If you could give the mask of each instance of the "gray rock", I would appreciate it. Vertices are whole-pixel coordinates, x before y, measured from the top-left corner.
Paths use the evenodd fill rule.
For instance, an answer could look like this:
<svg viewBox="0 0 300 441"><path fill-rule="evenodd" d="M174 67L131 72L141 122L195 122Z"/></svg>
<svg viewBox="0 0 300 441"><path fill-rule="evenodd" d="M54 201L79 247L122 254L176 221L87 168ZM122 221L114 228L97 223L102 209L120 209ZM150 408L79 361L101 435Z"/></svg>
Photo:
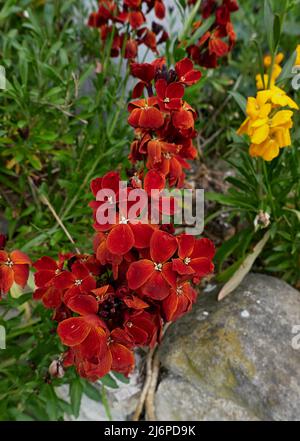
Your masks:
<svg viewBox="0 0 300 441"><path fill-rule="evenodd" d="M202 294L193 311L169 328L160 350L162 363L167 372L166 376L160 384L156 395L157 417L161 420L300 420L300 350L292 347L293 331L300 322L300 293L282 281L272 277L255 274L249 274L239 288L221 303L216 302L216 292Z"/></svg>

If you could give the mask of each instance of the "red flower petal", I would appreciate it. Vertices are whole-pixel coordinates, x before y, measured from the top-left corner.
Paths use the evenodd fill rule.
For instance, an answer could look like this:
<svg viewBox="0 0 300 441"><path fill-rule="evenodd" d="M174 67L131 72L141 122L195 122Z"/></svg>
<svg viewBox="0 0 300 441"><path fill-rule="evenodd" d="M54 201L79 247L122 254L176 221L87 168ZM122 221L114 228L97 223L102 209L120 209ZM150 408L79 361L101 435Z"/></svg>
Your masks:
<svg viewBox="0 0 300 441"><path fill-rule="evenodd" d="M155 87L158 98L163 101L164 100L166 96L166 92L168 85L166 81L167 80L161 79L160 78L157 82L156 80Z"/></svg>
<svg viewBox="0 0 300 441"><path fill-rule="evenodd" d="M15 250L10 253L11 260L16 264L26 264L31 265L31 261L28 256L24 253L18 250Z"/></svg>
<svg viewBox="0 0 300 441"><path fill-rule="evenodd" d="M180 83L177 82L169 84L166 90L166 97L170 98L171 99L178 99L180 100L184 95L185 90L183 85Z"/></svg>
<svg viewBox="0 0 300 441"><path fill-rule="evenodd" d="M158 230L153 233L150 243L150 252L153 262L158 263L163 263L170 259L174 254L177 249L177 241L175 237L168 233L164 232L160 230Z"/></svg>
<svg viewBox="0 0 300 441"><path fill-rule="evenodd" d="M111 345L110 343L110 349L112 356L112 365L111 369L117 372L123 373L125 375L129 375L129 373L133 370L135 362L134 356L131 350L120 344L116 343L112 343Z"/></svg>
<svg viewBox="0 0 300 441"><path fill-rule="evenodd" d="M38 260L34 263L33 262L33 267L38 271L46 270L49 271L55 272L57 269L57 265L54 259L51 258L47 256L44 256Z"/></svg>
<svg viewBox="0 0 300 441"><path fill-rule="evenodd" d="M141 289L143 294L155 300L161 300L165 298L169 295L170 290L170 286L169 285L163 277L160 271L155 271L152 275L142 287Z"/></svg>
<svg viewBox="0 0 300 441"><path fill-rule="evenodd" d="M186 74L184 83L189 86L194 84L196 83L201 79L202 75L200 71L198 71L194 70L194 71L189 72Z"/></svg>
<svg viewBox="0 0 300 441"><path fill-rule="evenodd" d="M83 317L74 317L65 320L59 323L57 330L57 332L61 339L62 343L68 346L74 346L79 344L83 342L88 335L92 327L85 321Z"/></svg>
<svg viewBox="0 0 300 441"><path fill-rule="evenodd" d="M158 109L153 107L148 107L150 108L143 109L141 112L139 120L139 127L143 128L158 129L164 124L164 117L162 113Z"/></svg>
<svg viewBox="0 0 300 441"><path fill-rule="evenodd" d="M37 287L41 287L45 286L48 282L54 278L55 274L53 271L54 270L42 270L34 274L35 283Z"/></svg>
<svg viewBox="0 0 300 441"><path fill-rule="evenodd" d="M14 264L13 266L14 278L15 282L23 288L26 286L28 280L29 274L29 266L24 264Z"/></svg>
<svg viewBox="0 0 300 441"><path fill-rule="evenodd" d="M210 259L203 257L199 258L193 259L192 260L190 264L191 266L195 271L197 275L197 276L201 277L205 276L209 274L213 271L214 267Z"/></svg>
<svg viewBox="0 0 300 441"><path fill-rule="evenodd" d="M59 307L61 305L62 301L62 292L53 286L46 288L45 292L42 298L42 301L45 307L51 309L55 309Z"/></svg>
<svg viewBox="0 0 300 441"><path fill-rule="evenodd" d="M157 18L162 19L160 20L164 19L165 15L165 7L163 2L161 1L156 0L154 6L155 10L155 14Z"/></svg>
<svg viewBox="0 0 300 441"><path fill-rule="evenodd" d="M138 223L136 224L130 224L130 228L132 229L134 236L135 241L134 243L134 247L140 249L148 248L150 245L150 241L154 231L153 225Z"/></svg>
<svg viewBox="0 0 300 441"><path fill-rule="evenodd" d="M106 357L106 353L108 352L106 332L100 328L94 328L90 330L88 335L80 345L80 354L82 358L91 359L96 358L94 357L101 358Z"/></svg>
<svg viewBox="0 0 300 441"><path fill-rule="evenodd" d="M0 297L2 293L3 294L7 294L9 291L14 281L14 274L12 269L5 265L0 265Z"/></svg>
<svg viewBox="0 0 300 441"><path fill-rule="evenodd" d="M155 170L150 170L145 177L144 182L144 188L148 195L151 195L151 190L157 190L161 191L165 186L165 176L161 173Z"/></svg>
<svg viewBox="0 0 300 441"><path fill-rule="evenodd" d="M54 280L54 285L59 289L65 289L71 287L74 283L74 277L72 273L68 271L63 271L63 272L56 276Z"/></svg>
<svg viewBox="0 0 300 441"><path fill-rule="evenodd" d="M176 63L175 68L177 74L179 78L179 79L187 73L193 70L193 62L187 57L183 59Z"/></svg>
<svg viewBox="0 0 300 441"><path fill-rule="evenodd" d="M173 318L176 312L178 304L178 297L175 291L173 290L172 290L170 295L166 298L163 300L162 307L163 311L167 321L172 321Z"/></svg>
<svg viewBox="0 0 300 441"><path fill-rule="evenodd" d="M131 295L132 296L128 296L123 299L124 303L130 308L139 310L140 309L144 309L150 306L148 304L139 298L135 296Z"/></svg>
<svg viewBox="0 0 300 441"><path fill-rule="evenodd" d="M154 267L153 263L149 260L144 259L139 261L131 263L131 264L127 272L127 276L128 284L129 288L135 290L141 287L150 277L153 273L154 271Z"/></svg>
<svg viewBox="0 0 300 441"><path fill-rule="evenodd" d="M163 265L162 274L162 275L171 287L176 288L177 277L177 273L173 270L173 266L172 262L168 262Z"/></svg>
<svg viewBox="0 0 300 441"><path fill-rule="evenodd" d="M77 313L81 315L93 314L97 314L98 310L98 304L95 298L89 295L80 295L78 296L72 297L68 300L67 305L72 311Z"/></svg>
<svg viewBox="0 0 300 441"><path fill-rule="evenodd" d="M125 224L120 224L112 229L108 235L106 244L109 251L113 254L119 255L123 255L130 251L133 246L135 241L133 233L129 225Z"/></svg>
<svg viewBox="0 0 300 441"><path fill-rule="evenodd" d="M202 257L206 257L209 259L213 259L213 258L215 254L215 247L212 241L208 239L204 238L200 239L198 239L195 244L193 252L191 255L192 258Z"/></svg>
<svg viewBox="0 0 300 441"><path fill-rule="evenodd" d="M181 259L191 256L192 253L196 242L195 237L192 235L182 234L177 238L178 242L178 254Z"/></svg>

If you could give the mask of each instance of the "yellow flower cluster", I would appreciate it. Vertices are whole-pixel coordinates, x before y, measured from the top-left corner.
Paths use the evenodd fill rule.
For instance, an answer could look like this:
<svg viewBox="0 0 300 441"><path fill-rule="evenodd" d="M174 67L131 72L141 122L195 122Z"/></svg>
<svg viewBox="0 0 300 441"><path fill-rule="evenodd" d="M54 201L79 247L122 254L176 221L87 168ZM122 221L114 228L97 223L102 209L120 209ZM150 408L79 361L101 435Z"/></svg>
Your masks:
<svg viewBox="0 0 300 441"><path fill-rule="evenodd" d="M280 65L284 58L284 54L283 53L279 53L275 58L274 66L273 66L270 84L270 88L274 87L277 79L280 75L282 71L282 69ZM267 89L269 81L269 74L264 74L264 81L262 78L261 74L256 75L256 82L257 88L258 90ZM268 72L270 68L272 63L272 56L268 55L264 57L264 67L265 67Z"/></svg>
<svg viewBox="0 0 300 441"><path fill-rule="evenodd" d="M292 121L293 113L292 109L299 109L298 105L281 89L273 85L272 89L259 91L256 97L249 97L247 104L247 118L238 130L238 134L248 134L251 140L250 151L250 155L254 157L260 157L269 162L279 155L280 149L291 145L290 129L294 126Z"/></svg>
<svg viewBox="0 0 300 441"><path fill-rule="evenodd" d="M256 81L257 89L260 90L267 89L269 81L269 70L271 66L272 62L272 58L269 54L264 57L264 66L267 73L264 74L264 79L259 73L256 77ZM281 64L284 58L284 53L278 53L275 58L271 76L271 79L269 87L271 88L274 87L277 79L280 75L282 71ZM296 49L296 57L295 66L300 66L300 43Z"/></svg>

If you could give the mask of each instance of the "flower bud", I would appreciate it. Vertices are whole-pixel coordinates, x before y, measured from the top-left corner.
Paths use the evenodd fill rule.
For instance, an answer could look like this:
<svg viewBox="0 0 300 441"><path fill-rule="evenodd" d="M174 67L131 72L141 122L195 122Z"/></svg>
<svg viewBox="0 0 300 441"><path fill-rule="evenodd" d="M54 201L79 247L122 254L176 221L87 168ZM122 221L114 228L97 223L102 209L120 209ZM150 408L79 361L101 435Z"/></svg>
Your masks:
<svg viewBox="0 0 300 441"><path fill-rule="evenodd" d="M59 359L57 360L53 360L48 369L49 373L52 377L61 378L63 378L65 372L64 371L61 361Z"/></svg>
<svg viewBox="0 0 300 441"><path fill-rule="evenodd" d="M260 210L254 221L255 232L256 231L257 231L261 228L263 229L268 227L270 224L270 214L261 210Z"/></svg>

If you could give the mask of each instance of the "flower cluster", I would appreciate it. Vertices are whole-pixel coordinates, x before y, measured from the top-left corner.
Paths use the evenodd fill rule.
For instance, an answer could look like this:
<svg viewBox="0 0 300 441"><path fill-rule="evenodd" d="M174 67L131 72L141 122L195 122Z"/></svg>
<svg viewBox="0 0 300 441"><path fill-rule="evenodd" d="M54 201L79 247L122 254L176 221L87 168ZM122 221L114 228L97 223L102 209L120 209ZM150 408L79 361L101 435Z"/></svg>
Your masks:
<svg viewBox="0 0 300 441"><path fill-rule="evenodd" d="M163 0L124 0L120 2L112 0L98 0L99 6L98 11L91 13L88 21L88 25L99 29L101 39L104 43L112 37L111 54L112 58L121 55L126 59L132 59L136 58L138 51L138 47L143 44L155 53L157 52L157 46L168 39L168 35L163 26L153 20L151 29L147 28L146 16L142 9L145 5L147 15L153 9L156 17L161 20L165 17L165 6Z"/></svg>
<svg viewBox="0 0 300 441"><path fill-rule="evenodd" d="M120 174L113 170L91 182L91 190L95 199L89 203L93 211L95 235L93 254L78 255L74 254L60 255L57 261L45 256L34 263L36 288L34 299L41 299L45 307L54 310L53 317L58 323L57 331L62 343L69 348L63 358L64 367L74 365L79 375L94 382L112 370L128 376L134 366L134 349L143 346L152 347L161 340L163 324L177 319L191 310L197 296L194 286L213 271L214 246L210 240L186 234L175 235L174 225L152 224L142 211L149 201L153 190L161 191L168 185L183 185L184 176L182 170L186 160L195 156L192 139L195 135L194 122L197 113L183 100L184 87L199 81L201 74L193 69L193 63L186 58L175 65L175 70L168 70L162 58L151 64L132 64L131 69L134 76L140 79L134 91L135 97L147 89L149 97L131 102L129 106L129 122L136 130L136 139L131 147L131 160L135 162L145 159L146 167L130 172L126 187L122 188ZM130 214L136 191L141 189L145 192L146 197L134 215ZM158 212L164 209L158 204ZM116 217L109 216L115 211Z"/></svg>
<svg viewBox="0 0 300 441"><path fill-rule="evenodd" d="M217 67L218 61L221 58L227 55L232 49L236 40L236 36L233 25L231 21L231 14L239 9L238 4L236 0L222 0L221 2L216 0L204 0L201 5L201 11L202 19L193 23L193 34L196 35L197 31L203 23L203 20L207 20L211 17L216 17L209 30L200 37L197 42L187 47L187 51L191 59L199 65L204 67L211 68ZM195 4L197 0L189 0L189 4Z"/></svg>
<svg viewBox="0 0 300 441"><path fill-rule="evenodd" d="M31 264L31 261L28 256L19 250L15 250L10 253L4 250L6 243L6 237L2 234L0 234L0 301L2 296L8 293L14 283L15 283L23 288L26 286L29 274L29 268Z"/></svg>
<svg viewBox="0 0 300 441"><path fill-rule="evenodd" d="M129 158L133 164L139 163L146 164L147 169L154 170L162 175L163 180L167 181L170 187L183 187L185 176L184 170L189 168L188 160L196 158L197 151L192 142L196 135L195 124L197 113L184 99L185 87L192 85L199 81L202 73L194 69L193 62L187 58L180 61L175 65L175 69L168 70L164 58L160 58L150 64L146 63L141 64L131 63L131 74L139 80L133 91L133 98L139 97L147 90L148 97L132 101L128 107L130 114L128 121L131 126L135 128L135 138L132 144Z"/></svg>
<svg viewBox="0 0 300 441"><path fill-rule="evenodd" d="M281 64L284 58L284 54L282 53L278 53L275 58L274 60L273 67L272 64L272 58L269 54L264 57L264 66L267 72L267 73L264 74L263 79L261 74L256 75L256 81L257 89L260 90L267 89L268 87L272 89L275 85L276 81L280 75L282 71ZM269 71L271 67L271 65L272 67L271 78L269 81Z"/></svg>
<svg viewBox="0 0 300 441"><path fill-rule="evenodd" d="M275 57L273 63L271 55L266 55L263 61L266 73L264 75L258 74L256 77L256 85L258 90L262 90L270 88L272 89L275 85L276 81L279 77L282 71L281 63L284 59L284 54L280 52ZM295 66L300 66L300 45L298 45L296 49L296 55ZM270 71L272 67L271 78L270 77Z"/></svg>
<svg viewBox="0 0 300 441"><path fill-rule="evenodd" d="M293 127L293 110L299 110L298 105L281 89L274 85L271 89L258 92L256 98L252 97L248 97L247 108L247 118L238 130L238 134L248 134L251 140L250 151L250 155L256 157L261 157L267 161L271 161L279 155L280 149L291 145L290 129Z"/></svg>

